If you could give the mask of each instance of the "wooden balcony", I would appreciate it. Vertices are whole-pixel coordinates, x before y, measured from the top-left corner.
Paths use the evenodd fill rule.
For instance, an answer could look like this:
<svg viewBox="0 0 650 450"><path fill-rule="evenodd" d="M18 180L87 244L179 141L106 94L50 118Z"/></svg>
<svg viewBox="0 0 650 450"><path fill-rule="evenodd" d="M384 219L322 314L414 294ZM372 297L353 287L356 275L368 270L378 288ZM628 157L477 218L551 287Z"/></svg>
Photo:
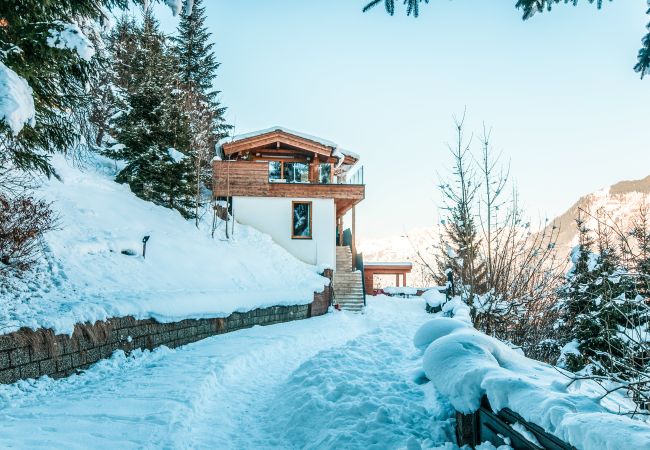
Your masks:
<svg viewBox="0 0 650 450"><path fill-rule="evenodd" d="M334 184L269 182L269 163L264 161L213 161L213 196L218 197L245 196L250 197L279 197L302 198L334 198L338 217L342 216L355 205L365 198L365 184Z"/></svg>

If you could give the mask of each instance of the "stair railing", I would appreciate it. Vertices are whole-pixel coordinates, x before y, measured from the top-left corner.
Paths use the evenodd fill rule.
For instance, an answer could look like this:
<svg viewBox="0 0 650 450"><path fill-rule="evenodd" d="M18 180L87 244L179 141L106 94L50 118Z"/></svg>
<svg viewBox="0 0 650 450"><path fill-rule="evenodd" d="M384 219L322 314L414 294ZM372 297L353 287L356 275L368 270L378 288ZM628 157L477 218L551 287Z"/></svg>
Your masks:
<svg viewBox="0 0 650 450"><path fill-rule="evenodd" d="M364 308L366 305L366 297L365 274L364 269L363 254L358 252L355 256L355 268L361 272L362 289L363 295L363 300Z"/></svg>

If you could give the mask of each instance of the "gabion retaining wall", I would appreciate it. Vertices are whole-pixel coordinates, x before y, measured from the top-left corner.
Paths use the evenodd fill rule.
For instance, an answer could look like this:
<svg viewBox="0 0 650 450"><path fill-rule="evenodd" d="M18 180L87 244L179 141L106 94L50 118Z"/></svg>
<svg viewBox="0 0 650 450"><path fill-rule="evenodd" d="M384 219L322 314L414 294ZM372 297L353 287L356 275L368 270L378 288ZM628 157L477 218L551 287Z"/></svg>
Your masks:
<svg viewBox="0 0 650 450"><path fill-rule="evenodd" d="M64 377L85 369L101 359L109 357L116 350L121 349L128 353L135 349L153 349L162 345L174 348L212 336L258 325L269 325L308 318L326 313L330 302L332 288L328 287L321 293L315 294L313 303L304 305L278 306L257 309L243 313L234 313L224 318L198 319L190 319L169 323L160 323L153 319L137 320L132 317L113 318L105 321L99 321L94 324L77 324L72 335L55 335L51 329L40 329L36 331L26 328L10 334L0 336L0 384L12 383L20 379L35 378L46 375L55 378Z"/></svg>

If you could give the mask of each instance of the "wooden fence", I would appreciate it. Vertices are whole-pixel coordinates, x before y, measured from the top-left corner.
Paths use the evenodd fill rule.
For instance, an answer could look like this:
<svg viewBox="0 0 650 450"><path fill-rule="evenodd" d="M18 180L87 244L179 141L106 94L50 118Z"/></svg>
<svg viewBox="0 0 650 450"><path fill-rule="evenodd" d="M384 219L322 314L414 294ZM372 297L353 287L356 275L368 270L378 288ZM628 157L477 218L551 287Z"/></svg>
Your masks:
<svg viewBox="0 0 650 450"><path fill-rule="evenodd" d="M516 413L506 408L501 410L497 414L493 411L486 396L481 401L481 407L474 414L465 414L457 413L456 434L459 445L476 446L483 442L488 441L497 446L507 444L516 450L576 450L575 448L543 430L539 425L528 422ZM535 438L536 443L524 435ZM517 426L518 430L512 427Z"/></svg>

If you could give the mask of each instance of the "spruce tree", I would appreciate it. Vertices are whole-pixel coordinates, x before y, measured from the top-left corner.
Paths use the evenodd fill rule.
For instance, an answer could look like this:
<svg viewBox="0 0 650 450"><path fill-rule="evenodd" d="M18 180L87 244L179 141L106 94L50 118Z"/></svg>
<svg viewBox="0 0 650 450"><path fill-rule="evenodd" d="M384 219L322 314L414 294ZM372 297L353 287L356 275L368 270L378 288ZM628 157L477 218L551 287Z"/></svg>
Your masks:
<svg viewBox="0 0 650 450"><path fill-rule="evenodd" d="M178 85L179 99L184 117L190 128L189 146L186 152L194 169L194 216L198 227L199 209L203 201L203 189L211 184L211 172L210 161L214 155L216 143L227 135L231 127L225 123L224 115L227 109L220 104L218 96L220 92L213 87L219 65L213 50L214 43L210 42L211 36L205 24L205 10L201 0L196 0L191 11L185 10L181 15L177 36L172 38L174 55L178 69Z"/></svg>
<svg viewBox="0 0 650 450"><path fill-rule="evenodd" d="M593 272L595 262L593 250L594 243L584 219L580 215L576 218L579 240L579 244L572 250L571 257L573 266L567 274L567 282L559 289L559 296L562 306L562 317L567 341L575 340L579 343L585 336L585 329L589 329L589 322L592 310L593 294L588 289L594 279ZM565 365L571 370L579 370L587 364L583 354L567 354Z"/></svg>
<svg viewBox="0 0 650 450"><path fill-rule="evenodd" d="M643 314L643 309L637 300L639 292L635 277L623 264L620 254L616 250L616 244L602 218L596 220L597 229L593 231L587 229L584 221L580 216L577 220L580 240L579 246L574 249L572 256L574 267L569 273L567 283L560 291L564 312L563 316L566 327L568 339L577 341L579 354L566 355L565 364L570 370L575 371L588 367L590 371L602 375L614 375L622 379L628 378L630 374L627 367L630 362L630 354L634 352L624 337L626 330L633 332L638 323L639 314ZM596 241L591 236L592 232L596 234ZM594 246L598 253L593 253Z"/></svg>
<svg viewBox="0 0 650 450"><path fill-rule="evenodd" d="M130 42L129 48L117 47L114 56L116 64L117 82L123 93L124 111L113 120L113 136L118 143L105 151L113 159L125 161L125 166L116 176L116 181L129 184L132 191L141 198L177 210L186 217L192 217L191 193L194 184L192 164L182 151L188 149L189 127L180 107L175 89L178 83L174 58L168 48L164 34L160 30L151 10L146 8L141 26L130 19L123 19L115 31L123 36L117 42Z"/></svg>

